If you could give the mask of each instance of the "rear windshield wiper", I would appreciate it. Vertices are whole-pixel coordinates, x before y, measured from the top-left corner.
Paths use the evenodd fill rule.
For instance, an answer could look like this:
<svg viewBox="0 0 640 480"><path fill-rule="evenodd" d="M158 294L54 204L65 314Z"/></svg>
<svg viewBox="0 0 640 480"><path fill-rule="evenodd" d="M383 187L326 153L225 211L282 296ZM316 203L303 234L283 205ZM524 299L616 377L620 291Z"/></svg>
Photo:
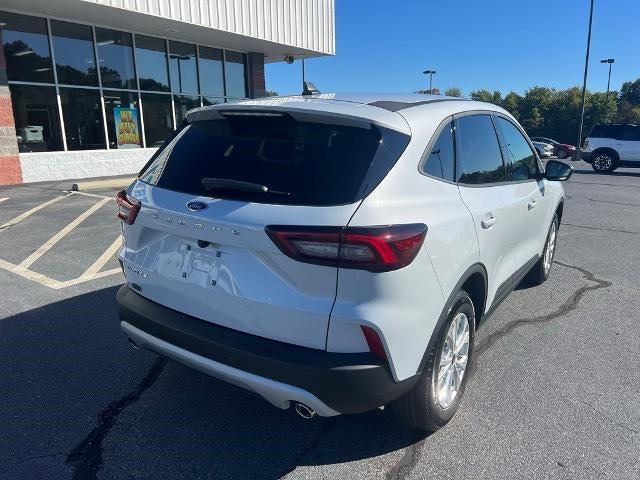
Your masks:
<svg viewBox="0 0 640 480"><path fill-rule="evenodd" d="M271 190L267 186L255 183L237 180L218 178L206 177L201 179L201 184L205 189L210 190L220 189L241 191L261 193L267 193L283 195L290 195L290 192L286 192Z"/></svg>

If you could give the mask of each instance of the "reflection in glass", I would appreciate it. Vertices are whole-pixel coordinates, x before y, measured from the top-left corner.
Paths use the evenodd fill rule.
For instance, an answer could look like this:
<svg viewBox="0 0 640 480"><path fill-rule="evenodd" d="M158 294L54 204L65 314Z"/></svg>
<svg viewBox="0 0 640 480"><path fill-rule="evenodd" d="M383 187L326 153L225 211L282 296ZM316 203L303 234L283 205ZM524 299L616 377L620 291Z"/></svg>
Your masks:
<svg viewBox="0 0 640 480"><path fill-rule="evenodd" d="M207 106L220 104L225 103L225 102L224 98L220 97L203 97L203 106Z"/></svg>
<svg viewBox="0 0 640 480"><path fill-rule="evenodd" d="M49 44L47 36L47 28L45 19L4 12L0 12L0 40L4 48L8 80L40 82L45 83L53 83L54 81Z"/></svg>
<svg viewBox="0 0 640 480"><path fill-rule="evenodd" d="M86 150L106 148L99 90L90 89L68 88L60 88L60 95L68 150Z"/></svg>
<svg viewBox="0 0 640 480"><path fill-rule="evenodd" d="M245 73L246 55L238 52L227 51L225 52L226 60L225 70L226 88L226 96L234 98L246 98L246 77Z"/></svg>
<svg viewBox="0 0 640 480"><path fill-rule="evenodd" d="M172 41L169 41L169 61L171 77L172 92L189 93L198 94L198 78L196 60L196 50L195 45Z"/></svg>
<svg viewBox="0 0 640 480"><path fill-rule="evenodd" d="M174 103L176 120L176 124L180 125L185 118L186 112L194 108L200 107L200 96L182 96L174 95Z"/></svg>
<svg viewBox="0 0 640 480"><path fill-rule="evenodd" d="M58 108L55 87L21 85L11 84L10 90L19 151L26 152L58 151L63 149L62 137L60 129Z"/></svg>
<svg viewBox="0 0 640 480"><path fill-rule="evenodd" d="M132 42L132 34L101 28L96 28L96 39L100 68L102 86L112 88L137 89L133 59Z"/></svg>
<svg viewBox="0 0 640 480"><path fill-rule="evenodd" d="M138 94L133 92L103 90L109 145L110 149L137 148L142 147L142 138L140 126L140 115Z"/></svg>
<svg viewBox="0 0 640 480"><path fill-rule="evenodd" d="M199 63L200 87L202 95L219 96L224 96L223 63L223 53L221 49L205 47L199 47Z"/></svg>
<svg viewBox="0 0 640 480"><path fill-rule="evenodd" d="M158 147L162 145L164 141L173 131L171 96L163 94L142 93L143 118L144 118L146 145L148 147Z"/></svg>
<svg viewBox="0 0 640 480"><path fill-rule="evenodd" d="M158 38L137 35L135 36L136 48L136 60L140 86L141 90L162 91L169 91L169 82L167 62L166 45L165 40Z"/></svg>
<svg viewBox="0 0 640 480"><path fill-rule="evenodd" d="M67 84L89 86L97 86L98 84L91 27L62 21L51 20L52 40L55 55L58 80L59 84Z"/></svg>

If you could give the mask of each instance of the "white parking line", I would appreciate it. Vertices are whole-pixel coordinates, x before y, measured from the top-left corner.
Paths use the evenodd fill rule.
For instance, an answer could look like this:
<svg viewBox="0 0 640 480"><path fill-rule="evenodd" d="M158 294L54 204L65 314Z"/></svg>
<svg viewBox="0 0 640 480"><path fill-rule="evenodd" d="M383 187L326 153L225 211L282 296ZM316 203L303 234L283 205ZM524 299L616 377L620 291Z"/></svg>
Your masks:
<svg viewBox="0 0 640 480"><path fill-rule="evenodd" d="M56 197L33 208L19 215L13 219L0 226L0 231L14 225L27 218L41 209L46 207L63 199L69 196L66 194L61 196Z"/></svg>
<svg viewBox="0 0 640 480"><path fill-rule="evenodd" d="M4 202L5 201L10 199L8 198L0 198L0 203Z"/></svg>
<svg viewBox="0 0 640 480"><path fill-rule="evenodd" d="M101 200L96 204L80 215L74 220L53 236L34 252L19 264L19 267L26 269L42 256L60 240L69 233L83 221L100 208L111 199L106 198Z"/></svg>
<svg viewBox="0 0 640 480"><path fill-rule="evenodd" d="M106 196L102 195L78 191L67 191L68 193L76 195L80 195L97 198L110 199L115 200L115 196L113 197Z"/></svg>
<svg viewBox="0 0 640 480"><path fill-rule="evenodd" d="M122 245L122 238L119 236L98 259L80 276L83 277L91 277L98 273L100 270Z"/></svg>

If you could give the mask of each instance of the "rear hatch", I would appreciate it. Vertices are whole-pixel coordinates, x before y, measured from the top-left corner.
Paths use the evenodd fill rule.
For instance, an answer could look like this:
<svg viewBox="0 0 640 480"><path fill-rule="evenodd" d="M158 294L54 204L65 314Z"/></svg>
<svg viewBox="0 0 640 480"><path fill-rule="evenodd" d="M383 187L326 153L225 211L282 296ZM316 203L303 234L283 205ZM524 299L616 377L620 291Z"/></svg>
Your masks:
<svg viewBox="0 0 640 480"><path fill-rule="evenodd" d="M363 198L378 184L394 164L408 143L408 135L374 123L369 119L304 112L242 110L237 107L196 112L179 132L159 150L127 193L131 202L140 204L140 210L132 224L123 223L125 245L120 254L127 280L138 293L165 306L219 325L256 335L302 346L325 349L329 318L336 293L337 267L299 262L283 253L265 231L266 226L345 227Z"/></svg>

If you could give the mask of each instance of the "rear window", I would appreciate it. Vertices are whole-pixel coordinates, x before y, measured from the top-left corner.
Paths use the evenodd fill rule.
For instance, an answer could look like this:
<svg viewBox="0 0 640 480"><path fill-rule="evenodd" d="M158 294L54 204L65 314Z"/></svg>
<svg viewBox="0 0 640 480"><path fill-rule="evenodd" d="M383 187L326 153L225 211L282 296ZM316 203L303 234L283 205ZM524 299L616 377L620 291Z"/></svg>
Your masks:
<svg viewBox="0 0 640 480"><path fill-rule="evenodd" d="M140 180L162 188L196 195L262 203L305 205L334 205L352 203L362 198L376 186L393 166L408 143L409 136L374 125L352 126L299 121L286 114L267 114L253 115L241 114L222 119L198 121L187 126L161 150L140 175Z"/></svg>

